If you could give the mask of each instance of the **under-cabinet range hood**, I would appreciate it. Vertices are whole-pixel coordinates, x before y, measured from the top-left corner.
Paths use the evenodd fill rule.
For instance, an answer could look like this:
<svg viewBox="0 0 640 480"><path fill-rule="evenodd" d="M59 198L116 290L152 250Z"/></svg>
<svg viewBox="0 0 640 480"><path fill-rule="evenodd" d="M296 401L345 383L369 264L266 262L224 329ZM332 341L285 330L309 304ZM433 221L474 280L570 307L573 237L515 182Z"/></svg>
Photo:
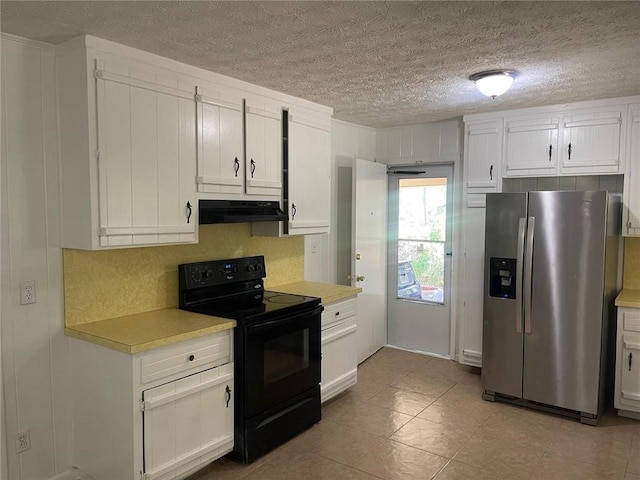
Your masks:
<svg viewBox="0 0 640 480"><path fill-rule="evenodd" d="M199 224L235 223L262 222L277 221L287 221L288 217L282 210L278 201L221 200L199 200Z"/></svg>

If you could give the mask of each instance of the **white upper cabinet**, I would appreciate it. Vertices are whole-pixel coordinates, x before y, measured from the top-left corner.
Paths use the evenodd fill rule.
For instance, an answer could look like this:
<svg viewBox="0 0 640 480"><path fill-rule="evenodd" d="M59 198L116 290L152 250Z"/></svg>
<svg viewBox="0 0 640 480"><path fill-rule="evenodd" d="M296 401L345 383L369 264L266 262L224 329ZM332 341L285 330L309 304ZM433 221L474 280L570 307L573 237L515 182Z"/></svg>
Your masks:
<svg viewBox="0 0 640 480"><path fill-rule="evenodd" d="M623 234L630 236L640 236L640 104L635 104L630 106L629 111L628 134L628 166L624 181L624 223Z"/></svg>
<svg viewBox="0 0 640 480"><path fill-rule="evenodd" d="M376 133L376 160L392 165L407 165L427 163L437 163L454 162L460 158L461 148L461 123L456 121L440 122L382 129L378 129Z"/></svg>
<svg viewBox="0 0 640 480"><path fill-rule="evenodd" d="M505 176L530 176L553 175L557 172L559 120L559 115L543 115L541 116L527 116L507 117L505 121Z"/></svg>
<svg viewBox="0 0 640 480"><path fill-rule="evenodd" d="M624 132L623 125L626 119L626 105L620 106L594 108L571 112L566 112L563 117L563 143L561 157L561 171L566 174L585 173L589 174L598 173L621 173L622 155L624 148Z"/></svg>
<svg viewBox="0 0 640 480"><path fill-rule="evenodd" d="M239 93L219 91L211 87L198 86L198 93L196 97L197 115L197 184L199 193L230 194L230 198L244 194L245 176L245 164L243 130L243 99Z"/></svg>
<svg viewBox="0 0 640 480"><path fill-rule="evenodd" d="M329 229L330 217L330 208L331 128L330 117L318 118L310 118L300 114L293 108L290 111L288 126L288 196L289 234L327 233Z"/></svg>
<svg viewBox="0 0 640 480"><path fill-rule="evenodd" d="M282 106L274 102L252 96L246 99L245 113L246 137L246 195L273 196L280 198L282 188L283 169L282 164L282 119L283 111Z"/></svg>
<svg viewBox="0 0 640 480"><path fill-rule="evenodd" d="M502 119L477 122L466 122L465 131L464 175L468 193L483 193L499 191L499 186L502 146L503 125Z"/></svg>
<svg viewBox="0 0 640 480"><path fill-rule="evenodd" d="M60 120L63 229L62 247L83 249L196 242L197 206L195 186L196 144L195 85L172 72L131 61L113 54L95 51L74 41L59 49L58 70Z"/></svg>

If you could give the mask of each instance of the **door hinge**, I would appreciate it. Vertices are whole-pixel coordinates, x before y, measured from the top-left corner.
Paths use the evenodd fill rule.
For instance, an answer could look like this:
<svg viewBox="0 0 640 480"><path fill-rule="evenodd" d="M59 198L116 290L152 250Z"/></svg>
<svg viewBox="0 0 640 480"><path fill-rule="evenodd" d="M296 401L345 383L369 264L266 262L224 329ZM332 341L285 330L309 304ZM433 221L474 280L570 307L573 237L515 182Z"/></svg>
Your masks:
<svg viewBox="0 0 640 480"><path fill-rule="evenodd" d="M100 159L100 151L98 150L96 150L96 158L98 162Z"/></svg>
<svg viewBox="0 0 640 480"><path fill-rule="evenodd" d="M140 411L143 412L145 411L145 403L144 401L140 401L139 404Z"/></svg>
<svg viewBox="0 0 640 480"><path fill-rule="evenodd" d="M147 476L143 471L140 471L140 480L146 480Z"/></svg>

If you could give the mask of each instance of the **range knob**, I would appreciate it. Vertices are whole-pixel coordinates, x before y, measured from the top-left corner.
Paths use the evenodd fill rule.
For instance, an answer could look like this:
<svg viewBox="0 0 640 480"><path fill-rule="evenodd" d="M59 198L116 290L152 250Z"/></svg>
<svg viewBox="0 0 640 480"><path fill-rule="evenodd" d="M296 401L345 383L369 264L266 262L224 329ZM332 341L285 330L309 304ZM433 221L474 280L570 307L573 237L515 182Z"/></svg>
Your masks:
<svg viewBox="0 0 640 480"><path fill-rule="evenodd" d="M258 263L257 265L256 263L256 269L259 273L260 272L264 269L263 268L262 264Z"/></svg>
<svg viewBox="0 0 640 480"><path fill-rule="evenodd" d="M253 272L255 269L255 268L253 264L249 264L247 267L247 271L249 272Z"/></svg>
<svg viewBox="0 0 640 480"><path fill-rule="evenodd" d="M204 273L204 277L208 279L212 277L213 275L213 271L211 270L206 270Z"/></svg>

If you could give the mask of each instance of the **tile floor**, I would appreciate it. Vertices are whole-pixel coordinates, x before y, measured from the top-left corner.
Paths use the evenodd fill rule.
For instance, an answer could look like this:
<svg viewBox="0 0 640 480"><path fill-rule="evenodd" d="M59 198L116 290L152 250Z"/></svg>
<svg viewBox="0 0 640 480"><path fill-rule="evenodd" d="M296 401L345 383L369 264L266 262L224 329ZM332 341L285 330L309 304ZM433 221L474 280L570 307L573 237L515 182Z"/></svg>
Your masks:
<svg viewBox="0 0 640 480"><path fill-rule="evenodd" d="M368 480L424 480L495 479L594 480L640 480L640 421L617 417L613 411L608 412L598 427L583 426L574 420L508 405L483 401L480 396L480 379L477 371L448 361L384 347L359 367L357 385L323 406L323 421L249 466L242 466L225 459L219 460L187 480Z"/></svg>

